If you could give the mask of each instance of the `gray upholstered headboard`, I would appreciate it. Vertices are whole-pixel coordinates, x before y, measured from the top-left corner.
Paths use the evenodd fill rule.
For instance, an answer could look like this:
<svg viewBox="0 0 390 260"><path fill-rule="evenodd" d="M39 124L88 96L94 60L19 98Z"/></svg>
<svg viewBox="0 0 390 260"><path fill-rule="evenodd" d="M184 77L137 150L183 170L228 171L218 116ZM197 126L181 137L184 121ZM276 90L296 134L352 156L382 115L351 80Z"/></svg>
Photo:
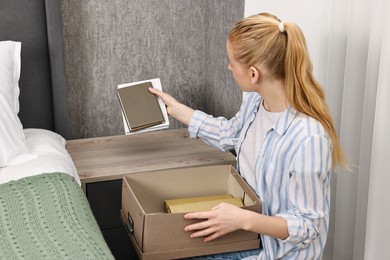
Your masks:
<svg viewBox="0 0 390 260"><path fill-rule="evenodd" d="M69 139L69 123L67 104L67 89L64 66L63 55L62 29L60 5L60 0L0 0L0 40L8 40L19 41L22 43L21 60L21 75L19 83L20 89L20 111L19 116L23 124L24 128L40 128L52 130Z"/></svg>

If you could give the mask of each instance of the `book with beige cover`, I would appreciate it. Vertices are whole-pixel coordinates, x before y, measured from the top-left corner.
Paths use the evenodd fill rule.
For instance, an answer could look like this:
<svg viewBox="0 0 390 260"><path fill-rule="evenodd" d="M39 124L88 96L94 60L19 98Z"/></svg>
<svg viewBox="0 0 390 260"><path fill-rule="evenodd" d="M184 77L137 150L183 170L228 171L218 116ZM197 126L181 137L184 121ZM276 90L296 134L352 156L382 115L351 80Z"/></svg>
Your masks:
<svg viewBox="0 0 390 260"><path fill-rule="evenodd" d="M243 207L242 198L234 197L230 194L224 194L222 195L217 195L207 196L195 197L175 199L165 200L164 202L164 206L167 213L180 213L200 211L208 211L222 202L229 203L235 205L239 207Z"/></svg>
<svg viewBox="0 0 390 260"><path fill-rule="evenodd" d="M148 88L153 87L152 81L147 81L134 84L123 85L119 85L117 91L117 95L119 99L121 106L122 112L126 123L130 132L134 132L138 131L155 126L163 124L166 122L162 109L163 108L159 102L158 97L149 92Z"/></svg>

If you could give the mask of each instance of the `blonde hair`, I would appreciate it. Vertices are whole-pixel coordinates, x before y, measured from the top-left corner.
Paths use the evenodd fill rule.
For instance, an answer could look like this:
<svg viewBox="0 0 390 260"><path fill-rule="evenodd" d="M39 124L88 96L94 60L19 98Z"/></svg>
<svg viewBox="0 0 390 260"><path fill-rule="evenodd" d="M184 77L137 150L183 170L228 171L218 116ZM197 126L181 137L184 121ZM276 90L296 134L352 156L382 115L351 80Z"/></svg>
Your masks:
<svg viewBox="0 0 390 260"><path fill-rule="evenodd" d="M234 58L240 63L248 67L261 64L265 66L275 78L282 79L285 85L288 103L296 110L318 120L326 130L332 142L332 167L335 168L338 164L350 170L349 163L345 156L337 135L332 118L325 100L325 96L324 91L319 83L314 79L312 71L312 66L307 49L305 37L299 27L293 23L285 22L280 26L281 21L276 16L266 13L260 13L243 19L234 25L229 34L228 38L233 50Z"/></svg>

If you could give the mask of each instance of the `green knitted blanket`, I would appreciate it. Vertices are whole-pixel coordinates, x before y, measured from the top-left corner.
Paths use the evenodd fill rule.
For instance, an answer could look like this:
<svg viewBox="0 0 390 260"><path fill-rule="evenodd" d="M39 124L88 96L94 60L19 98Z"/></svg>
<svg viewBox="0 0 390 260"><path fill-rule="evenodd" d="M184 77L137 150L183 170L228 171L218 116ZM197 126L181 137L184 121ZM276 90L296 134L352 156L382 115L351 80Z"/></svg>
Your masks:
<svg viewBox="0 0 390 260"><path fill-rule="evenodd" d="M95 259L114 259L104 239L90 208L89 204L84 193L73 177L63 173L50 173L25 178L0 185L0 259Z"/></svg>

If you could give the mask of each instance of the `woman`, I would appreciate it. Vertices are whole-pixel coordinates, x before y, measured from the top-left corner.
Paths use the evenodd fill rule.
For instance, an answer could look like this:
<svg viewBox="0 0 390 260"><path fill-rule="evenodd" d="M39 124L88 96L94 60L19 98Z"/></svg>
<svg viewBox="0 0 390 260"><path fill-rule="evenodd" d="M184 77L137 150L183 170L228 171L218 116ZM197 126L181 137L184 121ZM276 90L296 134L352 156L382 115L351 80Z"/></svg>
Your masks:
<svg viewBox="0 0 390 260"><path fill-rule="evenodd" d="M234 148L237 154L237 169L259 196L263 204L262 213L257 213L223 203L217 206L210 211L189 213L184 216L188 219L204 219L201 222L186 226L185 230L191 233L191 237L204 237L204 241L210 241L235 230L242 229L260 234L263 248L235 254L223 254L220 259L239 259L249 255L248 259L320 259L326 242L329 222L330 186L331 170L339 164L348 167L348 163L341 148L325 99L323 90L313 77L311 64L302 32L295 24L282 22L276 17L267 13L263 13L243 19L233 26L229 34L227 43L228 67L241 90L248 93L241 106L240 110L232 119L214 118L200 111L196 111L180 103L168 94L150 88L151 93L161 97L166 106L169 114L187 125L191 138L201 138L207 143L224 151Z"/></svg>

